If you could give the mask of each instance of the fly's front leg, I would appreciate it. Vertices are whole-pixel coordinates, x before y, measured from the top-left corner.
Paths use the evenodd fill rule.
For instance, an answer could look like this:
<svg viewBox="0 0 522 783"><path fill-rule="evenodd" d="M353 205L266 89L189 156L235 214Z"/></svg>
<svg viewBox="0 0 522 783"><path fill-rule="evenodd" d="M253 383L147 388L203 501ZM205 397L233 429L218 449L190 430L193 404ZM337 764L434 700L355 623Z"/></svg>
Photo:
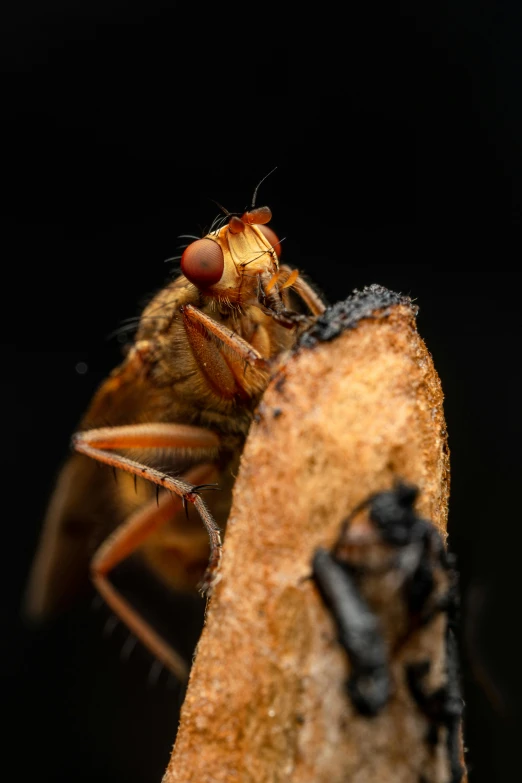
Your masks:
<svg viewBox="0 0 522 783"><path fill-rule="evenodd" d="M325 312L326 306L313 288L300 277L297 269L292 270L289 266L284 265L268 280L259 279L258 299L267 308L265 312L269 313L274 320L282 326L288 328L293 328L299 325L306 327L316 317ZM292 289L300 298L308 308L311 315L306 315L289 309L289 304L285 289Z"/></svg>
<svg viewBox="0 0 522 783"><path fill-rule="evenodd" d="M325 311L326 307L319 296L314 290L301 276L295 275L296 271L285 265L280 266L280 280L284 280L282 288L287 287L292 288L308 307L313 316L321 315Z"/></svg>
<svg viewBox="0 0 522 783"><path fill-rule="evenodd" d="M208 590L215 580L221 556L221 539L220 530L199 493L206 485L195 485L129 458L112 452L116 449L145 448L171 448L200 457L204 455L211 460L216 458L219 445L219 437L208 430L194 426L163 423L143 424L101 428L78 433L72 437L75 450L103 463L148 480L179 496L183 504L190 502L195 506L207 530L210 541L210 552L209 563L201 586L204 591Z"/></svg>
<svg viewBox="0 0 522 783"><path fill-rule="evenodd" d="M235 332L221 324L192 305L187 305L182 308L182 313L187 336L197 362L209 386L223 399L233 399L238 397L246 400L264 389L268 375L269 363L254 347Z"/></svg>
<svg viewBox="0 0 522 783"><path fill-rule="evenodd" d="M131 631L150 651L159 660L182 682L188 678L188 667L183 659L152 627L117 590L107 577L111 570L137 550L150 535L175 517L176 513L180 511L182 504L181 497L164 493L133 514L108 537L98 549L91 562L91 575L94 585L109 606ZM190 471L187 478L198 483L207 479L214 473L214 467L207 465L201 465Z"/></svg>

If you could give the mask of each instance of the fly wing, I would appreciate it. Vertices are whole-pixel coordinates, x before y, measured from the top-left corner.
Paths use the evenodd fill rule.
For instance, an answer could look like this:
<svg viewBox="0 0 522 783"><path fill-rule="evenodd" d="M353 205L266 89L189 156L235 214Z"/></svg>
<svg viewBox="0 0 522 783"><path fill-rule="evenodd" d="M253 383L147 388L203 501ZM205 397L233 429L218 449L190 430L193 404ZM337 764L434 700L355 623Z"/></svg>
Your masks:
<svg viewBox="0 0 522 783"><path fill-rule="evenodd" d="M82 586L88 583L89 563L96 549L103 539L123 521L132 508L125 500L110 470L84 455L74 454L66 462L60 473L46 513L42 534L30 575L26 595L25 612L28 617L38 620L66 606ZM136 423L140 417L152 411L152 417L158 408L155 390L147 381L147 370L150 366L150 360L142 347L139 351L135 348L121 365L102 383L80 425L81 430L124 423Z"/></svg>
<svg viewBox="0 0 522 783"><path fill-rule="evenodd" d="M59 475L55 489L49 504L39 545L30 575L26 596L25 612L29 618L39 620L65 607L81 588L87 584L89 562L100 539L103 535L102 530L113 524L107 517L110 506L106 475L95 462L80 454L69 458Z"/></svg>

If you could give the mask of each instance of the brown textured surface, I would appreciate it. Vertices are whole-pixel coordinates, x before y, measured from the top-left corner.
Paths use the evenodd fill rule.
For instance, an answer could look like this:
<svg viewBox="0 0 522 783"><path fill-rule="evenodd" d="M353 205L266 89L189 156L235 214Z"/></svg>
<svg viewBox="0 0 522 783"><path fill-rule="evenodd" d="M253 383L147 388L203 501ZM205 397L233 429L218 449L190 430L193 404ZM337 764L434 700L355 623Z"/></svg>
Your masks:
<svg viewBox="0 0 522 783"><path fill-rule="evenodd" d="M401 303L384 312L381 317L365 319L333 340L298 350L281 369L266 392L244 450L227 532L220 580L209 605L206 626L199 642L175 747L163 783L271 782L320 783L385 781L418 783L418 754L425 753L426 723L399 683L393 701L377 719L369 720L356 715L345 694L348 660L336 641L336 630L310 578L312 555L318 546L330 548L338 537L341 521L371 493L390 488L397 476L421 488L417 511L446 531L449 468L441 387L430 356L416 330L413 308ZM433 640L423 637L435 659L442 655L442 620ZM432 780L447 780L442 761Z"/></svg>

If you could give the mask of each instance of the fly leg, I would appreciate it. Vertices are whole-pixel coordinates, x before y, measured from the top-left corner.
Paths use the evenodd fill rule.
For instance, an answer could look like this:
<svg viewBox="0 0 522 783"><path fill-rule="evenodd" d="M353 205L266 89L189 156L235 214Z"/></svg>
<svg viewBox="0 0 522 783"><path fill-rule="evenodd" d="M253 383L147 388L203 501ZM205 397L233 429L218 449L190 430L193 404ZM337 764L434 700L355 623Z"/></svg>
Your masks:
<svg viewBox="0 0 522 783"><path fill-rule="evenodd" d="M303 280L301 276L297 276L289 285L298 295L308 307L312 315L320 315L325 311L326 307L319 296L309 284ZM280 268L280 280L287 278L290 280L295 271L283 264Z"/></svg>
<svg viewBox="0 0 522 783"><path fill-rule="evenodd" d="M130 630L149 650L164 665L182 682L188 678L188 667L184 660L152 627L122 595L107 578L110 571L139 548L150 535L175 517L182 505L182 498L165 493L150 502L133 514L110 535L99 547L91 562L91 575L94 585L108 605ZM201 465L191 470L187 477L193 481L203 481L213 473L213 466Z"/></svg>
<svg viewBox="0 0 522 783"><path fill-rule="evenodd" d="M182 313L187 336L197 362L208 384L221 398L229 400L236 398L247 400L264 389L268 377L269 363L252 345L235 332L221 324L192 305L187 305L182 308Z"/></svg>
<svg viewBox="0 0 522 783"><path fill-rule="evenodd" d="M210 552L209 563L202 584L203 591L209 589L216 577L221 555L221 539L220 530L199 492L203 487L172 476L137 461L113 452L117 449L171 448L178 449L185 455L190 454L209 460L216 459L219 442L218 436L208 430L194 426L164 423L149 423L151 424L126 425L89 430L75 434L73 438L73 446L75 450L105 464L109 465L145 479L177 495L184 506L188 501L195 506L207 530L210 541Z"/></svg>

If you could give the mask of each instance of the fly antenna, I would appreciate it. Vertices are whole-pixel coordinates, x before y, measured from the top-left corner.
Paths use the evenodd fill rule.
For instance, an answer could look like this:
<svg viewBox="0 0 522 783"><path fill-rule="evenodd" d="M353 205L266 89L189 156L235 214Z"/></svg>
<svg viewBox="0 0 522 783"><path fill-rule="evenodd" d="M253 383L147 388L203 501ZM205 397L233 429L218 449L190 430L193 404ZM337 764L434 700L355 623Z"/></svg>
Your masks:
<svg viewBox="0 0 522 783"><path fill-rule="evenodd" d="M267 174L263 177L257 185L254 191L252 199L251 208L252 210L255 206L256 199L257 197L257 193L260 186L277 168L277 166L276 166Z"/></svg>
<svg viewBox="0 0 522 783"><path fill-rule="evenodd" d="M214 199L211 199L212 202L216 204L221 211L227 216L231 216L232 213L231 213L224 207L218 202Z"/></svg>

